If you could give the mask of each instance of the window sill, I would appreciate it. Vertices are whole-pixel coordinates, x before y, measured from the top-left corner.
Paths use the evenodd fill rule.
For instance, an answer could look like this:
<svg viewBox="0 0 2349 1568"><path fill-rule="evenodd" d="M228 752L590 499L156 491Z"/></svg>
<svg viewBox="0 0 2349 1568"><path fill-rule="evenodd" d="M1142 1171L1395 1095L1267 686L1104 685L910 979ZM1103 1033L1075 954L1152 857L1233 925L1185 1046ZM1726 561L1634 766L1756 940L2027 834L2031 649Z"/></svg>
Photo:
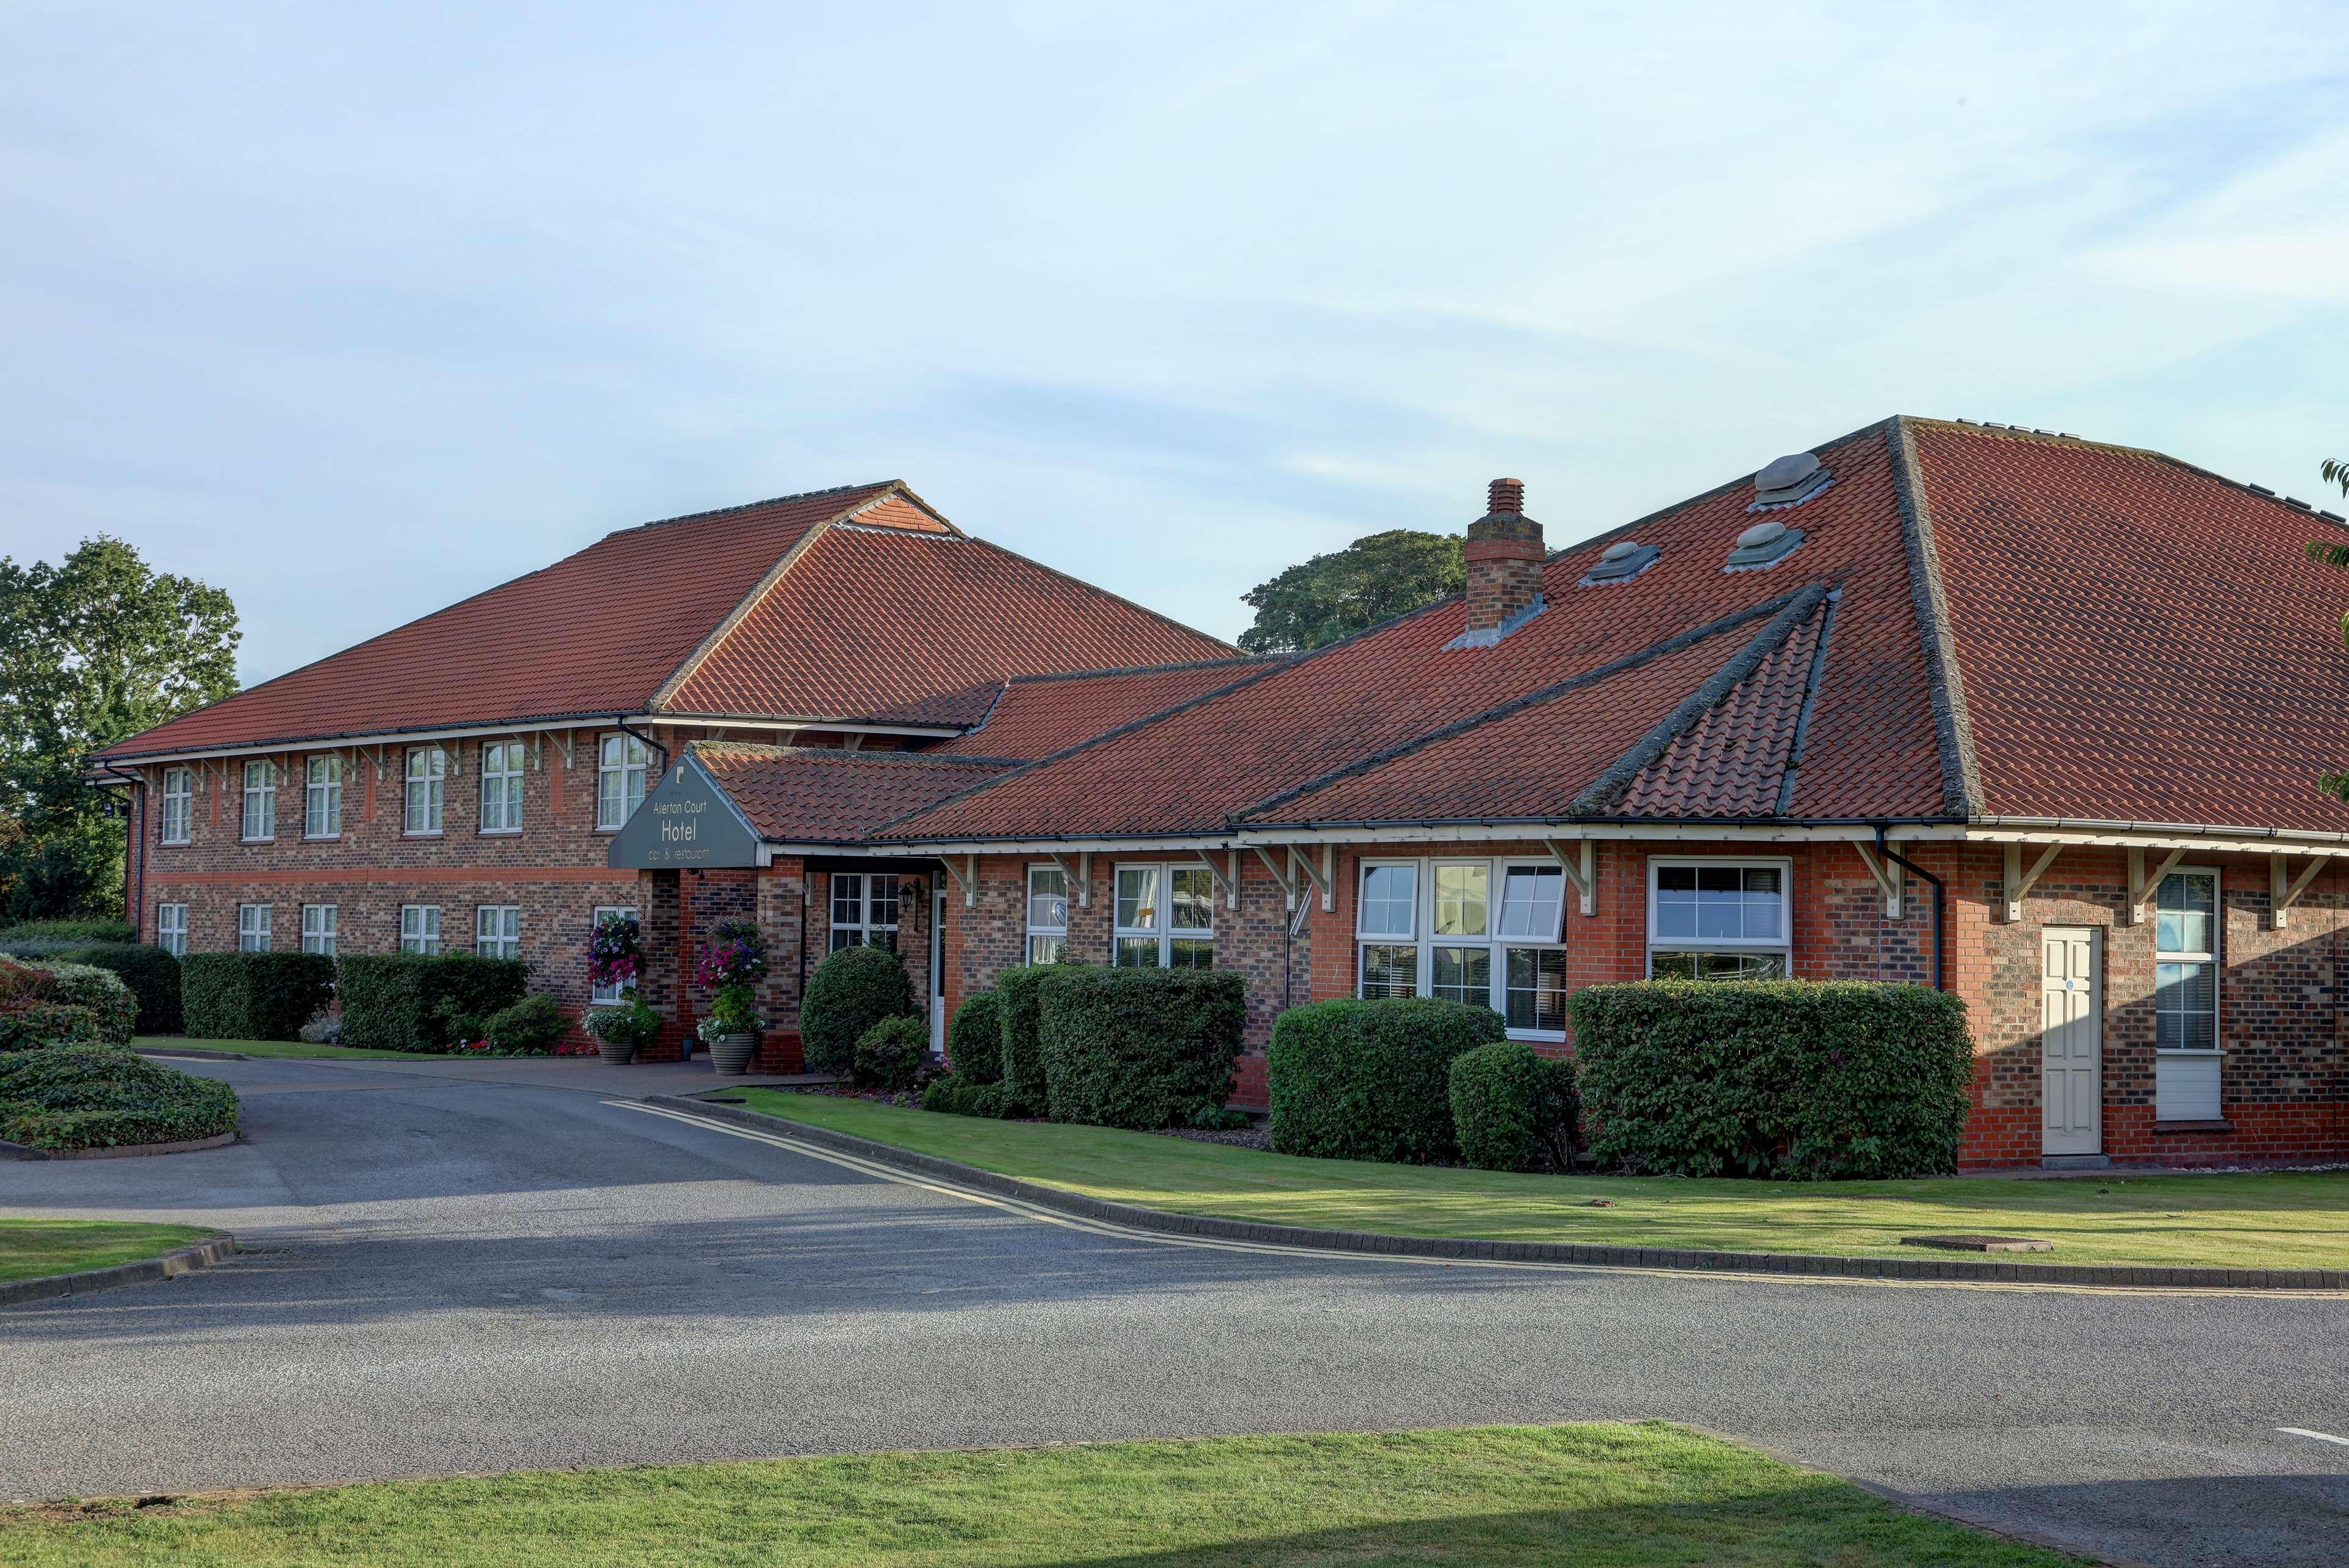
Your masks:
<svg viewBox="0 0 2349 1568"><path fill-rule="evenodd" d="M1565 1044L1568 1037L1562 1031L1548 1031L1509 1029L1505 1032L1507 1040L1533 1044Z"/></svg>
<svg viewBox="0 0 2349 1568"><path fill-rule="evenodd" d="M191 839L183 838L175 840L171 839L162 839L158 841L158 847L190 847L192 842Z"/></svg>
<svg viewBox="0 0 2349 1568"><path fill-rule="evenodd" d="M2203 1119L2156 1120L2152 1130L2156 1134L2208 1133L2232 1133L2235 1130L2230 1122L2222 1119Z"/></svg>
<svg viewBox="0 0 2349 1568"><path fill-rule="evenodd" d="M523 836L523 829L506 829L504 830L477 830L477 836L484 838L493 837L503 838L517 838Z"/></svg>
<svg viewBox="0 0 2349 1568"><path fill-rule="evenodd" d="M2176 1047L2158 1048L2155 1055L2158 1057L2220 1059L2230 1054L2227 1050L2213 1047L2204 1048Z"/></svg>
<svg viewBox="0 0 2349 1568"><path fill-rule="evenodd" d="M445 830L402 830L401 837L405 839L438 839L445 836Z"/></svg>
<svg viewBox="0 0 2349 1568"><path fill-rule="evenodd" d="M305 834L302 838L303 842L328 842L338 841L342 836L337 832L330 834Z"/></svg>
<svg viewBox="0 0 2349 1568"><path fill-rule="evenodd" d="M237 841L242 845L255 845L273 844L277 841L273 837L264 838L242 838Z"/></svg>

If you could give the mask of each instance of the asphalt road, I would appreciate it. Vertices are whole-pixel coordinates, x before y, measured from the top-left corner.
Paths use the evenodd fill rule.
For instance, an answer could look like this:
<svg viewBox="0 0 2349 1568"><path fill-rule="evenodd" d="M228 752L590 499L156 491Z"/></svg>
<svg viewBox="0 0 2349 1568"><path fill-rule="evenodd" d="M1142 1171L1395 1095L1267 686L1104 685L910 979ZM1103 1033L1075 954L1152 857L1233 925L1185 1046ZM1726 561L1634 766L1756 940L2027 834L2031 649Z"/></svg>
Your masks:
<svg viewBox="0 0 2349 1568"><path fill-rule="evenodd" d="M252 1251L224 1267L170 1283L0 1311L0 1500L821 1451L1221 1433L1664 1417L1747 1439L1807 1462L2099 1553L2163 1564L2337 1564L2349 1558L2349 1448L2278 1431L2286 1426L2349 1436L2349 1299L2044 1292L1453 1266L1189 1246L1089 1233L625 1107L598 1094L292 1062L210 1064L244 1096L246 1144L170 1159L0 1164L0 1211L183 1220L231 1228Z"/></svg>

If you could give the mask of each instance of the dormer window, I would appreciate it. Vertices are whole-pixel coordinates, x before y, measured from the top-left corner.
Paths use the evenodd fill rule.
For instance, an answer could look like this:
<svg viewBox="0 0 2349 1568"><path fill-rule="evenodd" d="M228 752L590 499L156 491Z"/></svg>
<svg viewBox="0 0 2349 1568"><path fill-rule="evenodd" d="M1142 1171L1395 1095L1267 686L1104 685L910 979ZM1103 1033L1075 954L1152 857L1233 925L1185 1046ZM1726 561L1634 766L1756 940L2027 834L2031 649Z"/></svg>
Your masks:
<svg viewBox="0 0 2349 1568"><path fill-rule="evenodd" d="M1660 550L1656 546L1630 540L1618 540L1608 545L1580 582L1579 586L1590 586L1627 581L1643 573L1660 558Z"/></svg>

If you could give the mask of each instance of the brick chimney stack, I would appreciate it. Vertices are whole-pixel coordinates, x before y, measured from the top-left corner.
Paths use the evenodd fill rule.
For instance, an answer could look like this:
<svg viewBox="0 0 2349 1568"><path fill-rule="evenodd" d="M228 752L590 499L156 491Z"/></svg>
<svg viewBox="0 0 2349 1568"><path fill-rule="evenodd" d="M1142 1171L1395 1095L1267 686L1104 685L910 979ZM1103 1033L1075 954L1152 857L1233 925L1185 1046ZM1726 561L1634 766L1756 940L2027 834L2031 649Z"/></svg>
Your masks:
<svg viewBox="0 0 2349 1568"><path fill-rule="evenodd" d="M1488 488L1488 511L1466 530L1464 551L1466 572L1466 629L1461 644L1471 645L1496 641L1504 627L1534 606L1540 594L1545 552L1541 525L1523 514L1524 481L1512 477L1493 480Z"/></svg>

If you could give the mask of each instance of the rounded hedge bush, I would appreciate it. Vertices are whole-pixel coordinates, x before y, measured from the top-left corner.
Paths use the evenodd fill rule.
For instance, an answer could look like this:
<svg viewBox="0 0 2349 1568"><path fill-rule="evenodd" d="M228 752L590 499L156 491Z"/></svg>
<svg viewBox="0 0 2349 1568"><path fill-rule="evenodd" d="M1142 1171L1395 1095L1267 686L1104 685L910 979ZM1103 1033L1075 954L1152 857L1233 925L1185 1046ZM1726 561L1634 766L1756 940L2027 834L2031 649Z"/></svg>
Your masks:
<svg viewBox="0 0 2349 1568"><path fill-rule="evenodd" d="M1234 1065L1243 1047L1246 1015L1244 977L1229 970L1110 968L1048 965L1039 990L1041 1042L1051 1120L1144 1130L1184 1125L1221 1109L1231 1092Z"/></svg>
<svg viewBox="0 0 2349 1568"><path fill-rule="evenodd" d="M517 1054L547 1054L570 1033L573 1022L552 995L545 993L533 993L492 1015L483 1025L483 1037L494 1050Z"/></svg>
<svg viewBox="0 0 2349 1568"><path fill-rule="evenodd" d="M126 1047L133 1037L139 1011L138 998L121 977L105 967L52 959L36 965L54 977L49 998L57 1004L87 1010L94 1019L97 1043Z"/></svg>
<svg viewBox="0 0 2349 1568"><path fill-rule="evenodd" d="M897 954L882 946L862 945L840 949L823 959L809 977L799 1017L804 1063L811 1071L849 1076L856 1070L856 1045L869 1029L886 1017L911 1017L915 1013L912 987L904 964Z"/></svg>
<svg viewBox="0 0 2349 1568"><path fill-rule="evenodd" d="M1541 1055L1524 1043L1505 1041L1467 1051L1454 1059L1449 1073L1449 1101L1461 1158L1467 1165L1495 1171L1571 1170L1578 1133L1578 1108L1571 1062Z"/></svg>
<svg viewBox="0 0 2349 1568"><path fill-rule="evenodd" d="M954 1076L968 1085L999 1083L1003 1076L1003 1042L999 1000L996 990L987 989L973 993L957 1006L951 1019L948 1040L948 1058Z"/></svg>
<svg viewBox="0 0 2349 1568"><path fill-rule="evenodd" d="M928 1055L929 1031L926 1023L915 1016L892 1016L878 1021L859 1038L855 1047L853 1072L854 1081L860 1087L900 1093L911 1089Z"/></svg>
<svg viewBox="0 0 2349 1568"><path fill-rule="evenodd" d="M1309 1156L1404 1163L1448 1162L1458 1155L1450 1102L1450 1066L1463 1053L1506 1038L1504 1020L1488 1007L1417 997L1369 1000L1345 998L1294 1007L1274 1020L1268 1065L1273 1149L1281 1152Z"/></svg>
<svg viewBox="0 0 2349 1568"><path fill-rule="evenodd" d="M1001 1118L1005 1112L1003 1088L1000 1083L972 1083L961 1079L957 1075L948 1074L932 1081L921 1093L920 1109L935 1112L986 1118Z"/></svg>
<svg viewBox="0 0 2349 1568"><path fill-rule="evenodd" d="M0 1056L0 1139L47 1150L71 1150L192 1140L235 1130L238 1099L226 1083L179 1072L123 1049L101 1047L70 1047Z"/></svg>

